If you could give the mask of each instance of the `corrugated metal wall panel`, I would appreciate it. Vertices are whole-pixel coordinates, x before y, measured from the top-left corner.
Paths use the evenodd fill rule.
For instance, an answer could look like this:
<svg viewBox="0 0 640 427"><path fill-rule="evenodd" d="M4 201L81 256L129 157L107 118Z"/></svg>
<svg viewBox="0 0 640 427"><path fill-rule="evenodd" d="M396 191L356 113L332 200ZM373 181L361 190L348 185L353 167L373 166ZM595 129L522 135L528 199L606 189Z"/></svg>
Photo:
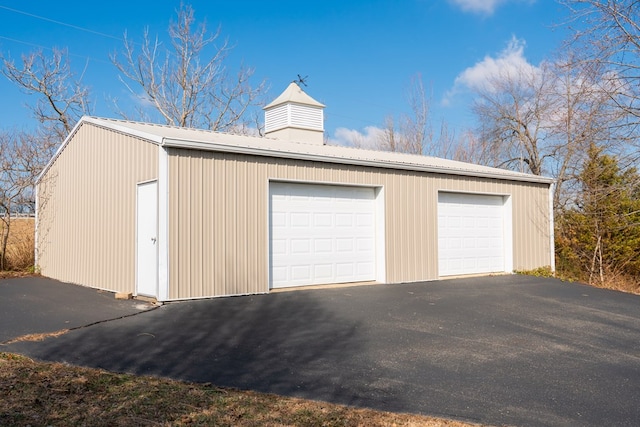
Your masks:
<svg viewBox="0 0 640 427"><path fill-rule="evenodd" d="M537 254L549 250L549 226L548 222L540 220L547 217L549 208L548 194L546 195L542 192L526 194L519 188L521 197L519 198L520 202L519 210L525 213L519 219L520 223L519 228L524 231L528 232L527 237L519 241L522 244L517 249L523 254L518 260L518 264L514 264L514 268L518 270L526 270L535 268L540 266L541 264L535 262ZM536 238L542 234L547 236L546 241ZM533 198L533 203L527 203L527 197ZM544 265L550 265L548 257Z"/></svg>
<svg viewBox="0 0 640 427"><path fill-rule="evenodd" d="M170 299L268 292L268 180L314 181L328 183L367 185L384 188L385 206L386 273L388 282L404 282L437 279L437 191L459 191L511 195L513 210L514 269L527 269L549 264L548 185L533 184L372 168L218 153L194 153L187 150L171 150L169 163L171 216L170 221Z"/></svg>
<svg viewBox="0 0 640 427"><path fill-rule="evenodd" d="M135 292L135 237L136 183L157 178L158 147L151 143L89 124L83 124L51 167L39 186L38 263L43 275L67 282L75 283L118 292Z"/></svg>

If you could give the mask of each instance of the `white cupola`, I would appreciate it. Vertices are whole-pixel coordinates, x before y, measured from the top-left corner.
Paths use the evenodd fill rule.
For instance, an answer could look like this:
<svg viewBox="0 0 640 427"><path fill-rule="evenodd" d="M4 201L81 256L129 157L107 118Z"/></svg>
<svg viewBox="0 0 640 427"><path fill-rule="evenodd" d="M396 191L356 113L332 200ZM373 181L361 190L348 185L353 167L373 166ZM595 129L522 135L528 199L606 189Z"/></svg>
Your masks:
<svg viewBox="0 0 640 427"><path fill-rule="evenodd" d="M324 125L323 110L325 106L312 98L301 89L296 82L292 82L281 95L264 107L265 113L265 136L278 139L322 145L324 141Z"/></svg>

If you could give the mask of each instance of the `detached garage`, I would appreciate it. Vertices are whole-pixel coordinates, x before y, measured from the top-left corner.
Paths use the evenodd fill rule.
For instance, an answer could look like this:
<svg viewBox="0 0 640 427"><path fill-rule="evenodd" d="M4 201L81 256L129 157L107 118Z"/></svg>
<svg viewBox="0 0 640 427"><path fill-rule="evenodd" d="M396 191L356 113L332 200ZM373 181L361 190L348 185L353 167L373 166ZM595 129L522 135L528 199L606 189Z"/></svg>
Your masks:
<svg viewBox="0 0 640 427"><path fill-rule="evenodd" d="M154 297L161 301L220 296L265 293L278 288L358 282L391 283L423 281L463 275L502 273L553 265L553 223L550 196L552 181L547 178L436 158L325 145L323 141L323 105L314 100L293 83L275 101L265 107L265 137L244 136L118 120L84 117L76 126L42 174L38 182L37 263L44 276L106 290Z"/></svg>

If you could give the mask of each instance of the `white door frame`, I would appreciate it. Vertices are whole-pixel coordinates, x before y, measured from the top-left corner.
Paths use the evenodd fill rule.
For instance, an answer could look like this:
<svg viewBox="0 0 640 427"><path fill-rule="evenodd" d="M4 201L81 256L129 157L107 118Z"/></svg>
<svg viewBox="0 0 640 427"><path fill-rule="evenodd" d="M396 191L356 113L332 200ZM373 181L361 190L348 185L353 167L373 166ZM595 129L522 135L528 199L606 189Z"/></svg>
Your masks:
<svg viewBox="0 0 640 427"><path fill-rule="evenodd" d="M137 184L136 191L136 295L141 295L158 298L158 244L157 240L158 234L158 182L155 180Z"/></svg>

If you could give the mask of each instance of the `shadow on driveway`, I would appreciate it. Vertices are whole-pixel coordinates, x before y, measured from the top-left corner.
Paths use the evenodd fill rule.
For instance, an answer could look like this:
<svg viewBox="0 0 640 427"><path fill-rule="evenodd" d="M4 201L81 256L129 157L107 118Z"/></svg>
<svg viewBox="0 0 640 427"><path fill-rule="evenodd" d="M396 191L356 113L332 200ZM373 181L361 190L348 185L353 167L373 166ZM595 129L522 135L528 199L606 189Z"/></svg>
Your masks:
<svg viewBox="0 0 640 427"><path fill-rule="evenodd" d="M362 324L326 308L308 293L282 293L272 295L250 296L174 303L137 317L100 324L39 343L20 343L9 346L9 350L23 352L37 358L106 369L112 371L154 375L282 394L296 394L297 390L313 390L318 399L330 397L356 405L364 403L359 399L353 399L353 391L343 389L344 383L353 384L357 378L348 363L350 358L365 351L364 336L357 333Z"/></svg>
<svg viewBox="0 0 640 427"><path fill-rule="evenodd" d="M496 425L523 425L640 426L640 302L640 297L552 280L514 275L399 285L384 285L304 291L175 303L139 315L81 329L37 343L26 342L9 345L5 349L41 359L59 361L122 372L155 375L393 411L411 412L462 419Z"/></svg>

